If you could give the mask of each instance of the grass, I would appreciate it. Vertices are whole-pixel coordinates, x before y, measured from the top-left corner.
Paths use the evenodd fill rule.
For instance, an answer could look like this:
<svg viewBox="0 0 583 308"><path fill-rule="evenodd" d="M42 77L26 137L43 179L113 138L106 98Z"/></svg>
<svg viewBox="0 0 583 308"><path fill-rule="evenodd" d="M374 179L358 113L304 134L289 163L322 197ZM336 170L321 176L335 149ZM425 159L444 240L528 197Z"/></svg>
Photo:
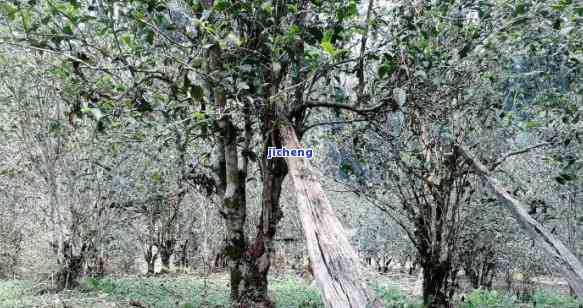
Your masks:
<svg viewBox="0 0 583 308"><path fill-rule="evenodd" d="M39 284L29 281L0 281L0 308L46 307L58 308L71 307L107 308L112 307L132 307L131 303L139 303L146 307L174 307L178 308L213 307L228 307L228 280L226 275L217 275L206 278L191 276L175 276L106 278L102 279L87 278L82 280L81 287L77 290L40 294L40 290L46 289L47 285ZM518 301L516 297L503 292L476 290L466 294L464 303L458 303L456 307L466 308L499 307L532 307L533 300L537 303L536 307L556 307L577 308L582 303L574 298L551 292L538 292L533 295L528 303ZM294 308L319 308L323 307L318 291L300 278L290 275L272 275L270 279L270 296L275 299L277 307ZM423 307L420 299L410 296L393 286L377 284L375 288L377 296L383 299L388 307L410 308Z"/></svg>
<svg viewBox="0 0 583 308"><path fill-rule="evenodd" d="M379 298L381 298L388 307L399 308L412 308L423 307L421 299L410 296L397 289L393 288L382 288L380 287L375 290Z"/></svg>
<svg viewBox="0 0 583 308"><path fill-rule="evenodd" d="M41 287L29 281L0 281L0 307L61 307L131 307L130 303L138 302L147 307L177 307L181 308L200 307L215 307L228 306L228 281L225 275L215 275L207 279L199 277L189 276L104 278L100 279L89 278L82 280L81 288L71 291L65 291L54 294L37 294ZM301 279L291 276L273 276L270 280L270 294L274 296L278 307L323 307L318 291L307 284Z"/></svg>
<svg viewBox="0 0 583 308"><path fill-rule="evenodd" d="M480 290L475 290L465 295L466 299L465 302L459 305L460 308L466 308L515 307L550 307L573 308L578 308L583 305L583 301L579 301L572 297L563 295L556 292L546 291L537 291L526 301L520 300L515 296L504 292Z"/></svg>

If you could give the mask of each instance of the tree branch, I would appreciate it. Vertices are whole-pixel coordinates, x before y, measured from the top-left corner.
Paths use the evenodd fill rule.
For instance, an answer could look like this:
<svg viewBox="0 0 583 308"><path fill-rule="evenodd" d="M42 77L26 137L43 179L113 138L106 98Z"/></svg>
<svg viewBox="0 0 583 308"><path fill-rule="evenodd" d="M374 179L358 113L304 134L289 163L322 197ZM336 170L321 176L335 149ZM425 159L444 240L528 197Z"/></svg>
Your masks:
<svg viewBox="0 0 583 308"><path fill-rule="evenodd" d="M366 119L356 119L356 120L336 121L328 122L324 122L316 123L309 125L302 129L302 134L313 128L320 126L330 125L343 124L350 124L358 122L362 122L369 121Z"/></svg>
<svg viewBox="0 0 583 308"><path fill-rule="evenodd" d="M504 162L510 157L521 154L523 154L537 148L552 144L551 142L542 142L544 143L540 143L515 151L509 152L505 154L499 159L492 164L488 170L490 171L494 171L498 166Z"/></svg>
<svg viewBox="0 0 583 308"><path fill-rule="evenodd" d="M379 111L382 107L386 105L384 102L372 107L360 109L354 106L343 104L336 103L316 102L307 102L302 105L297 107L291 111L291 116L299 114L304 110L308 108L318 108L320 107L341 109L351 111L361 115L366 115L372 112Z"/></svg>

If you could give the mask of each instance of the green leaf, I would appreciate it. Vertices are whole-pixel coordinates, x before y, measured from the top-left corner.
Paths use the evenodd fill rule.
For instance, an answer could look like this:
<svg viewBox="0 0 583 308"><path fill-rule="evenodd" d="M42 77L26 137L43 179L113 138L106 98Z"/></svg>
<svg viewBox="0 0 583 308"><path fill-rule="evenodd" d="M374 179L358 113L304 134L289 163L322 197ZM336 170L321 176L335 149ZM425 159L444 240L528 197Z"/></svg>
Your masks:
<svg viewBox="0 0 583 308"><path fill-rule="evenodd" d="M132 48L133 44L132 39L132 35L128 33L125 33L121 38L124 43L129 47Z"/></svg>
<svg viewBox="0 0 583 308"><path fill-rule="evenodd" d="M155 183L160 183L162 181L162 177L161 177L160 173L157 172L155 173L151 176L152 181L157 182Z"/></svg>
<svg viewBox="0 0 583 308"><path fill-rule="evenodd" d="M14 20L16 17L18 12L18 8L12 4L8 3L0 3L0 12L3 16L4 14L8 20L9 21L14 21Z"/></svg>
<svg viewBox="0 0 583 308"><path fill-rule="evenodd" d="M326 31L323 36L321 41L320 46L322 49L333 57L335 57L337 53L336 47L332 44L331 40L333 35L333 31Z"/></svg>
<svg viewBox="0 0 583 308"><path fill-rule="evenodd" d="M205 119L205 113L201 112L195 112L192 115L194 116L192 117L198 121L201 121Z"/></svg>
<svg viewBox="0 0 583 308"><path fill-rule="evenodd" d="M352 173L353 169L351 164L344 162L340 165L340 170L347 174L348 174Z"/></svg>
<svg viewBox="0 0 583 308"><path fill-rule="evenodd" d="M155 36L155 32L150 29L147 29L145 34L145 38L146 42L148 42L151 46L154 42Z"/></svg>
<svg viewBox="0 0 583 308"><path fill-rule="evenodd" d="M288 11L293 14L297 14L298 12L298 5L296 4L288 4L287 7L288 7Z"/></svg>
<svg viewBox="0 0 583 308"><path fill-rule="evenodd" d="M25 10L21 10L20 13L22 21L24 31L27 33L30 31L30 14L29 12Z"/></svg>
<svg viewBox="0 0 583 308"><path fill-rule="evenodd" d="M297 34L298 34L302 31L301 30L298 25L292 25L288 30L288 32L287 33L290 38L295 38Z"/></svg>
<svg viewBox="0 0 583 308"><path fill-rule="evenodd" d="M358 15L358 10L356 1L350 1L348 5L339 9L337 13L337 19L341 22L346 19Z"/></svg>
<svg viewBox="0 0 583 308"><path fill-rule="evenodd" d="M523 3L521 3L516 6L514 10L514 16L522 15L526 13L528 9L528 8L527 4Z"/></svg>
<svg viewBox="0 0 583 308"><path fill-rule="evenodd" d="M134 141L142 142L144 141L146 136L145 135L143 132L139 131L132 135L132 139L136 140Z"/></svg>
<svg viewBox="0 0 583 308"><path fill-rule="evenodd" d="M273 5L272 5L271 1L266 1L261 5L261 9L265 12L269 14L272 14L273 9Z"/></svg>
<svg viewBox="0 0 583 308"><path fill-rule="evenodd" d="M121 93L126 91L128 89L124 86L126 85L121 84L117 84L115 87L115 91Z"/></svg>
<svg viewBox="0 0 583 308"><path fill-rule="evenodd" d="M322 42L320 46L322 47L324 51L333 56L335 56L336 52L336 50L333 44L329 42Z"/></svg>
<svg viewBox="0 0 583 308"><path fill-rule="evenodd" d="M380 66L379 67L378 72L379 78L384 78L385 76L389 76L397 69L397 65L393 62L389 61L390 62L385 62Z"/></svg>
<svg viewBox="0 0 583 308"><path fill-rule="evenodd" d="M539 120L528 120L526 124L526 129L534 128L543 125L543 122Z"/></svg>
<svg viewBox="0 0 583 308"><path fill-rule="evenodd" d="M199 85L194 85L192 88L191 92L192 92L191 94L194 99L199 100L199 101L203 99L204 95L204 89Z"/></svg>
<svg viewBox="0 0 583 308"><path fill-rule="evenodd" d="M572 0L558 0L560 1L556 1L552 6L555 10L562 11L568 6L572 3Z"/></svg>
<svg viewBox="0 0 583 308"><path fill-rule="evenodd" d="M63 27L63 33L70 35L73 35L73 28L71 24L69 23L67 24Z"/></svg>
<svg viewBox="0 0 583 308"><path fill-rule="evenodd" d="M219 12L221 12L227 9L229 2L225 0L218 0L214 5L214 9L218 11Z"/></svg>
<svg viewBox="0 0 583 308"><path fill-rule="evenodd" d="M331 40L333 36L334 32L329 30L324 33L322 38L322 42L331 42Z"/></svg>

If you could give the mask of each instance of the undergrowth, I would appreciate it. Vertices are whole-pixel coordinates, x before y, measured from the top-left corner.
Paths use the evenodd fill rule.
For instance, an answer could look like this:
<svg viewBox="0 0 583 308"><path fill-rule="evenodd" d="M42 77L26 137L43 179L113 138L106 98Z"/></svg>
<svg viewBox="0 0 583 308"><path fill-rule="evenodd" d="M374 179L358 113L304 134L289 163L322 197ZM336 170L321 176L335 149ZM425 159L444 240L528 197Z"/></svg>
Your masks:
<svg viewBox="0 0 583 308"><path fill-rule="evenodd" d="M137 304L144 307L211 308L229 307L228 280L226 275L213 275L208 278L192 276L164 276L148 277L138 276L118 278L85 278L81 280L81 285L78 289L56 293L48 293L38 292L43 288L37 283L29 281L0 281L0 308L47 307L82 307L97 308L120 307L133 307ZM453 306L465 308L506 307L554 307L577 308L583 303L571 297L547 291L533 293L527 302L520 301L513 295L498 291L475 290L464 295L464 302L459 301ZM288 308L322 308L323 304L316 288L300 278L290 275L272 275L270 279L270 296L276 303L277 307ZM420 298L411 296L401 291L396 286L375 285L376 296L384 301L388 307L405 308L414 308L423 307Z"/></svg>

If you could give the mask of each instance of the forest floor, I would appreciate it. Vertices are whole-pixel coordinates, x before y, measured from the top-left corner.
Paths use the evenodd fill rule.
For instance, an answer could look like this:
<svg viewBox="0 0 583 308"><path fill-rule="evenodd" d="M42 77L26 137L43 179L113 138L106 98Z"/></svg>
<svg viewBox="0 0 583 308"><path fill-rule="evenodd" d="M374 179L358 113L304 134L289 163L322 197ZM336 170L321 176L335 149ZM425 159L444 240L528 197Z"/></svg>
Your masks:
<svg viewBox="0 0 583 308"><path fill-rule="evenodd" d="M226 307L228 302L228 276L222 272L205 277L185 275L109 277L100 280L92 279L84 279L78 289L56 293L45 292L49 286L45 283L18 280L8 281L0 281L0 307L20 308L27 307L73 308L84 307L106 308L115 307L166 307L189 308L202 307L213 308ZM519 301L516 296L502 291L476 291L465 294L465 303L457 303L455 307L534 307L533 302L537 302L536 307L579 307L580 303L569 297L554 291L543 290L537 291L526 300ZM323 307L318 292L312 282L291 274L280 274L270 276L270 296L276 300L277 307L294 308ZM371 283L378 296L383 298L390 307L421 307L421 301L418 296L414 296L417 277L404 274L392 273L388 275L376 275Z"/></svg>
<svg viewBox="0 0 583 308"><path fill-rule="evenodd" d="M83 307L107 308L112 307L177 307L181 308L208 307L221 307L226 306L228 299L228 278L226 274L219 273L205 277L186 275L145 276L111 277L99 280L93 279L86 279L82 281L81 287L75 290L43 294L43 290L47 289L48 285L43 283L39 284L29 281L0 281L0 307L68 307L72 308ZM273 275L270 279L270 294L274 297L279 307L322 307L317 290L301 278L288 275Z"/></svg>

